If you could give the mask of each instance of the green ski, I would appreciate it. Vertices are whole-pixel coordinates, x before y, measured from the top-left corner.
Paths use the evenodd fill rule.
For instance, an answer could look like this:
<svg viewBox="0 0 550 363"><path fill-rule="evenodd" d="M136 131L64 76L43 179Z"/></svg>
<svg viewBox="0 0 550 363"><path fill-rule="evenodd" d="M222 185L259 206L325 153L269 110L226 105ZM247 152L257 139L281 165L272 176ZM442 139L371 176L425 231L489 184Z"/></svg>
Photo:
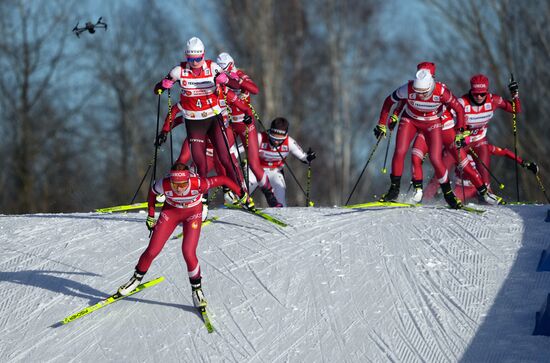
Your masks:
<svg viewBox="0 0 550 363"><path fill-rule="evenodd" d="M140 209L145 209L149 206L147 202L143 202L141 203L136 203L128 205L123 205L111 207L96 209L95 208L95 212L102 213L120 212L124 211ZM164 203L157 203L156 202L155 207L162 207Z"/></svg>
<svg viewBox="0 0 550 363"><path fill-rule="evenodd" d="M239 205L229 204L224 204L225 208L236 209L241 210L249 213L254 214L279 226L286 227L287 225L286 223L260 210L255 208L253 209L248 209Z"/></svg>
<svg viewBox="0 0 550 363"><path fill-rule="evenodd" d="M358 204L344 206L344 208L348 208L355 209L375 207L416 207L417 205L407 203L393 202L389 201L391 202L373 201L375 202L370 202Z"/></svg>
<svg viewBox="0 0 550 363"><path fill-rule="evenodd" d="M214 328L210 320L205 306L201 306L203 307L199 307L198 309L200 312L205 326L209 334L214 332Z"/></svg>
<svg viewBox="0 0 550 363"><path fill-rule="evenodd" d="M127 295L120 295L118 292L101 301L67 317L60 322L62 324L67 324L73 321L91 313L97 310L131 295L139 292L146 288L153 286L159 283L165 279L161 276L153 280L143 283L139 285L132 291Z"/></svg>

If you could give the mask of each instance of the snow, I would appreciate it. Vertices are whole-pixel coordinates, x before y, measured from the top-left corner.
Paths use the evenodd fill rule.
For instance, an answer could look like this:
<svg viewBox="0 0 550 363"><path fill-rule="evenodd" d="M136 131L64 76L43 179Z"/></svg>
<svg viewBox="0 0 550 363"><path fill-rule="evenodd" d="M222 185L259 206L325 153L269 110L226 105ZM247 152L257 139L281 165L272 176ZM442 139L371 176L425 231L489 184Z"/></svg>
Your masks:
<svg viewBox="0 0 550 363"><path fill-rule="evenodd" d="M198 254L203 274L203 283L215 332L208 334L193 306L179 241L170 239L144 279L166 276L161 283L64 326L57 324L61 319L113 293L117 287L128 280L148 240L144 213L112 214L44 214L0 217L0 294L0 362L94 362L98 360L132 362L450 362L550 362L550 337L531 335L535 325L535 315L550 292L550 272L535 272L542 250L550 248L550 223L543 222L549 206L482 207L488 211L482 215L433 207L352 210L340 208L291 208L266 210L291 224L286 229L239 210L213 209L210 214L221 218L203 229Z"/></svg>

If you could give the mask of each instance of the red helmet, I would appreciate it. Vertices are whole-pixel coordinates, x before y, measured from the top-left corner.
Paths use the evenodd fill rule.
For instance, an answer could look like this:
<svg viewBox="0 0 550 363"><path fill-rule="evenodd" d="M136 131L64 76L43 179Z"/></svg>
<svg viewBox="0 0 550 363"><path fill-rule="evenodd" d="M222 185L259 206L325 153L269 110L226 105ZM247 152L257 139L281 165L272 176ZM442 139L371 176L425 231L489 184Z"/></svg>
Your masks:
<svg viewBox="0 0 550 363"><path fill-rule="evenodd" d="M471 87L470 92L473 94L479 94L486 93L488 92L489 84L489 80L485 75L481 74L477 74L472 77L470 81Z"/></svg>
<svg viewBox="0 0 550 363"><path fill-rule="evenodd" d="M436 66L435 63L429 62L422 62L417 65L417 71L423 69L424 69L428 70L433 77L435 77L436 70Z"/></svg>
<svg viewBox="0 0 550 363"><path fill-rule="evenodd" d="M185 183L189 180L190 176L190 174L189 170L171 170L170 175L170 181L173 183L177 184L181 183Z"/></svg>

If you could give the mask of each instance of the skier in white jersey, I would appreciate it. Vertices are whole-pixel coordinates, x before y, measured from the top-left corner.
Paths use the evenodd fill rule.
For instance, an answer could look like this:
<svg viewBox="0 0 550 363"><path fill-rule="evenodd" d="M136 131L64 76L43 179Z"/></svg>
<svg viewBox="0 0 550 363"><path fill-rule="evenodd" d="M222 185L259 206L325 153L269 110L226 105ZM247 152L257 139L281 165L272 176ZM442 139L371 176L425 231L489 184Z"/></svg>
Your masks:
<svg viewBox="0 0 550 363"><path fill-rule="evenodd" d="M264 132L258 133L260 163L271 183L276 199L281 203L283 207L287 207L286 200L286 185L284 177L284 167L286 158L291 154L304 163L309 163L316 158L316 154L311 149L306 153L293 138L288 135L288 130L289 124L288 120L282 117L277 117L272 122L269 130ZM253 192L258 185L258 183L252 172L250 175L250 186L249 195Z"/></svg>

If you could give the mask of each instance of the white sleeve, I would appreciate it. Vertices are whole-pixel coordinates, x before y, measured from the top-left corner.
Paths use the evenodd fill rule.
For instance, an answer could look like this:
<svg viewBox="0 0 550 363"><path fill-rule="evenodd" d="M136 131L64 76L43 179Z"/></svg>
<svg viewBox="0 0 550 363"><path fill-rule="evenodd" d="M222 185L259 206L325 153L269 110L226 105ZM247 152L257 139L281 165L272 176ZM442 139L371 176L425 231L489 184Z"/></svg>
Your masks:
<svg viewBox="0 0 550 363"><path fill-rule="evenodd" d="M303 150L293 138L289 136L289 149L290 153L300 160L304 162L307 162L307 155Z"/></svg>
<svg viewBox="0 0 550 363"><path fill-rule="evenodd" d="M169 77L170 75L171 80L175 81L179 81L181 78L181 66L175 66L169 73Z"/></svg>
<svg viewBox="0 0 550 363"><path fill-rule="evenodd" d="M152 189L153 191L156 195L164 194L163 183L163 178L162 178L154 182Z"/></svg>
<svg viewBox="0 0 550 363"><path fill-rule="evenodd" d="M408 97L408 83L405 84L395 90L391 95L394 102L398 102L400 100L407 99Z"/></svg>
<svg viewBox="0 0 550 363"><path fill-rule="evenodd" d="M214 76L216 75L223 72L223 70L217 63L213 62L212 61L211 66L212 73Z"/></svg>

